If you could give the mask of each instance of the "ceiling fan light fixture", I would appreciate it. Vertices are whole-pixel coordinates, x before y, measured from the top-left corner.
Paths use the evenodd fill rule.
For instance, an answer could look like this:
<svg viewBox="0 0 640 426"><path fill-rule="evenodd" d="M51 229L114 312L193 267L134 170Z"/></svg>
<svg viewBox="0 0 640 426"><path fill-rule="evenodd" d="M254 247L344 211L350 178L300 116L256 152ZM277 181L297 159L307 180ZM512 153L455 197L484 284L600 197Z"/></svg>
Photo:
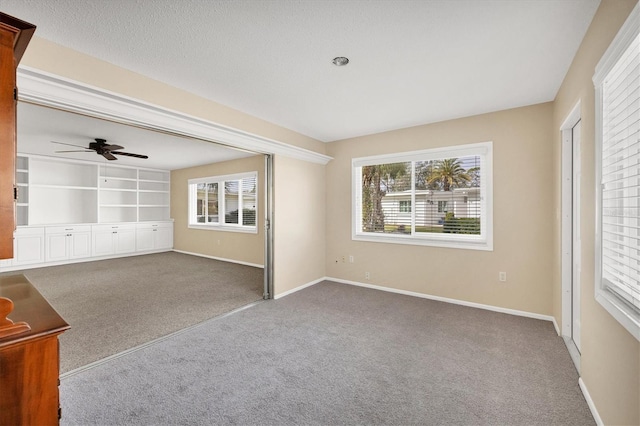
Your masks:
<svg viewBox="0 0 640 426"><path fill-rule="evenodd" d="M338 56L340 57L335 57L332 61L333 64L338 67L347 65L349 63L349 59L346 57Z"/></svg>

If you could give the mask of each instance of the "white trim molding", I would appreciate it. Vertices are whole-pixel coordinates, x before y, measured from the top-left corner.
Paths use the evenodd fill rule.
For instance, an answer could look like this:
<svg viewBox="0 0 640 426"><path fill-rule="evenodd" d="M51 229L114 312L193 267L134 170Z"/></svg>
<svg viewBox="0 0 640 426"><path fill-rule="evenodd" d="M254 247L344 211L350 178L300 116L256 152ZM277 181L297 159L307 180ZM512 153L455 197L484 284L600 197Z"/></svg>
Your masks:
<svg viewBox="0 0 640 426"><path fill-rule="evenodd" d="M604 426L604 423L601 418L594 403L581 376L578 381L581 390L595 421L598 426Z"/></svg>
<svg viewBox="0 0 640 426"><path fill-rule="evenodd" d="M580 202L580 182L581 170L580 139L574 140L574 128L581 120L581 100L578 100L559 129L561 136L561 244L561 288L562 312L561 316L562 328L560 335L567 336L571 339L572 333L572 325L573 287L574 283L580 284L581 267Z"/></svg>
<svg viewBox="0 0 640 426"><path fill-rule="evenodd" d="M475 308L512 315L537 319L552 322L557 332L557 324L556 326L554 316L540 314L524 311L511 309L465 301L415 292L397 289L381 286L330 277L326 277L325 280L343 284L351 285L389 292L437 301Z"/></svg>
<svg viewBox="0 0 640 426"><path fill-rule="evenodd" d="M274 299L279 299L286 296L312 286L323 281L328 280L329 280L329 278L323 277L307 283L294 288L279 294L274 295Z"/></svg>
<svg viewBox="0 0 640 426"><path fill-rule="evenodd" d="M264 269L264 265L241 261L233 259L224 258L213 256L192 252L175 249L171 250L178 253L196 256L210 259L222 261L232 263L248 266Z"/></svg>
<svg viewBox="0 0 640 426"><path fill-rule="evenodd" d="M399 294L432 300L485 310L512 315L547 321L551 322L555 329L556 333L560 334L554 316L540 314L524 311L482 304L420 293L364 283L331 277L322 277L275 296L275 300L281 298L314 285L323 281L329 281L337 283L350 285Z"/></svg>
<svg viewBox="0 0 640 426"><path fill-rule="evenodd" d="M239 130L112 92L45 72L31 67L19 66L17 74L19 93L18 100L51 107L148 129L156 130L217 143L231 147L258 153L281 155L301 160L326 165L333 157Z"/></svg>

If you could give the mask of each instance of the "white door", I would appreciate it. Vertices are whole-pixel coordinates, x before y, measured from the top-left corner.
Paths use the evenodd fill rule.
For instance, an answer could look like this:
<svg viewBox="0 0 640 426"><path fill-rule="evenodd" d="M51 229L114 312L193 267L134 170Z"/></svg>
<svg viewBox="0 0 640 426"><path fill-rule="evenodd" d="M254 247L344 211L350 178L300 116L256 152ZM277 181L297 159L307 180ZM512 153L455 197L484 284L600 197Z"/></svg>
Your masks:
<svg viewBox="0 0 640 426"><path fill-rule="evenodd" d="M143 251L152 250L154 247L154 233L152 228L140 227L136 229L136 251Z"/></svg>
<svg viewBox="0 0 640 426"><path fill-rule="evenodd" d="M46 241L45 260L49 262L50 261L58 261L68 259L69 255L68 248L68 233L58 233L54 234L46 234Z"/></svg>
<svg viewBox="0 0 640 426"><path fill-rule="evenodd" d="M562 296L562 328L561 332L570 355L578 371L580 371L581 326L581 316L580 295L581 277L580 199L581 167L580 141L581 135L580 112L580 101L573 109L561 127L562 137Z"/></svg>
<svg viewBox="0 0 640 426"><path fill-rule="evenodd" d="M581 341L580 337L581 325L580 290L580 246L580 220L579 216L580 188L580 182L581 176L579 163L580 159L579 151L581 131L581 122L579 121L572 129L572 148L573 153L572 188L572 228L571 273L572 277L571 282L571 338L580 352L581 348Z"/></svg>
<svg viewBox="0 0 640 426"><path fill-rule="evenodd" d="M14 259L13 264L16 265L40 263L44 262L44 257L45 237L44 228L19 228L15 231L14 248Z"/></svg>
<svg viewBox="0 0 640 426"><path fill-rule="evenodd" d="M123 253L128 253L135 252L136 248L136 232L135 228L125 229L120 228L115 235L115 252L120 254Z"/></svg>
<svg viewBox="0 0 640 426"><path fill-rule="evenodd" d="M109 230L94 230L93 235L93 256L98 256L109 255L114 253L114 238L113 236L115 231Z"/></svg>
<svg viewBox="0 0 640 426"><path fill-rule="evenodd" d="M159 227L154 229L154 235L155 233L154 242L154 249L171 249L173 246L173 227Z"/></svg>
<svg viewBox="0 0 640 426"><path fill-rule="evenodd" d="M69 258L82 258L91 256L91 232L73 232L69 237L70 243L69 254Z"/></svg>

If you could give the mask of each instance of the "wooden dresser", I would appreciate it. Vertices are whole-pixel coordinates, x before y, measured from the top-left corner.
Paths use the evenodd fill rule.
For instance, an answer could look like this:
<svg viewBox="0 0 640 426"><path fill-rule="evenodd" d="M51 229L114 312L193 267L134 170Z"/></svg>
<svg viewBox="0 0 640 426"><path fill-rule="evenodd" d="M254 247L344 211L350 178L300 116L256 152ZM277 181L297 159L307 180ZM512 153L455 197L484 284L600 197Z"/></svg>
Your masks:
<svg viewBox="0 0 640 426"><path fill-rule="evenodd" d="M58 425L60 416L59 395L59 347L58 336L70 327L23 275L0 276L0 425Z"/></svg>

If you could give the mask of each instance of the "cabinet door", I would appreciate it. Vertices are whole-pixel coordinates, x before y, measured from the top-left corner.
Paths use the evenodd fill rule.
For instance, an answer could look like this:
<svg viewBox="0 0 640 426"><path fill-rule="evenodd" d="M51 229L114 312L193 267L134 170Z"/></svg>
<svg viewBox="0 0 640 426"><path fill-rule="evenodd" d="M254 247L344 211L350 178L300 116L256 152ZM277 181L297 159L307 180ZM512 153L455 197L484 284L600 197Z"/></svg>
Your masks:
<svg viewBox="0 0 640 426"><path fill-rule="evenodd" d="M173 247L173 231L172 227L158 227L153 230L155 235L154 242L154 249L169 249Z"/></svg>
<svg viewBox="0 0 640 426"><path fill-rule="evenodd" d="M73 233L68 237L70 242L69 253L69 258L75 259L76 258L82 258L91 256L91 232L76 232L78 233Z"/></svg>
<svg viewBox="0 0 640 426"><path fill-rule="evenodd" d="M138 228L136 231L136 247L137 251L143 251L152 250L154 247L154 229L148 228Z"/></svg>
<svg viewBox="0 0 640 426"><path fill-rule="evenodd" d="M114 235L116 235L116 231L107 230L103 230L97 231L94 230L93 235L93 256L100 256L113 254L115 252L114 247Z"/></svg>
<svg viewBox="0 0 640 426"><path fill-rule="evenodd" d="M0 26L0 109L1 113L0 118L0 258L5 259L15 256L13 252L13 233L15 229L15 203L13 195L15 179L16 115L16 101L14 97L14 89L16 85L16 73L15 69L17 65L14 59L14 37L18 32L11 31L7 28Z"/></svg>
<svg viewBox="0 0 640 426"><path fill-rule="evenodd" d="M22 236L20 230L17 230L15 238L15 248L16 250L14 260L14 265L40 263L44 262L44 248L45 244L44 237L44 231L37 233L27 233Z"/></svg>
<svg viewBox="0 0 640 426"><path fill-rule="evenodd" d="M68 235L67 233L60 233L56 234L47 234L46 238L45 261L49 262L54 261L64 260L69 258Z"/></svg>
<svg viewBox="0 0 640 426"><path fill-rule="evenodd" d="M131 229L118 229L116 236L116 247L115 249L116 253L128 253L136 251L136 232L135 228Z"/></svg>

